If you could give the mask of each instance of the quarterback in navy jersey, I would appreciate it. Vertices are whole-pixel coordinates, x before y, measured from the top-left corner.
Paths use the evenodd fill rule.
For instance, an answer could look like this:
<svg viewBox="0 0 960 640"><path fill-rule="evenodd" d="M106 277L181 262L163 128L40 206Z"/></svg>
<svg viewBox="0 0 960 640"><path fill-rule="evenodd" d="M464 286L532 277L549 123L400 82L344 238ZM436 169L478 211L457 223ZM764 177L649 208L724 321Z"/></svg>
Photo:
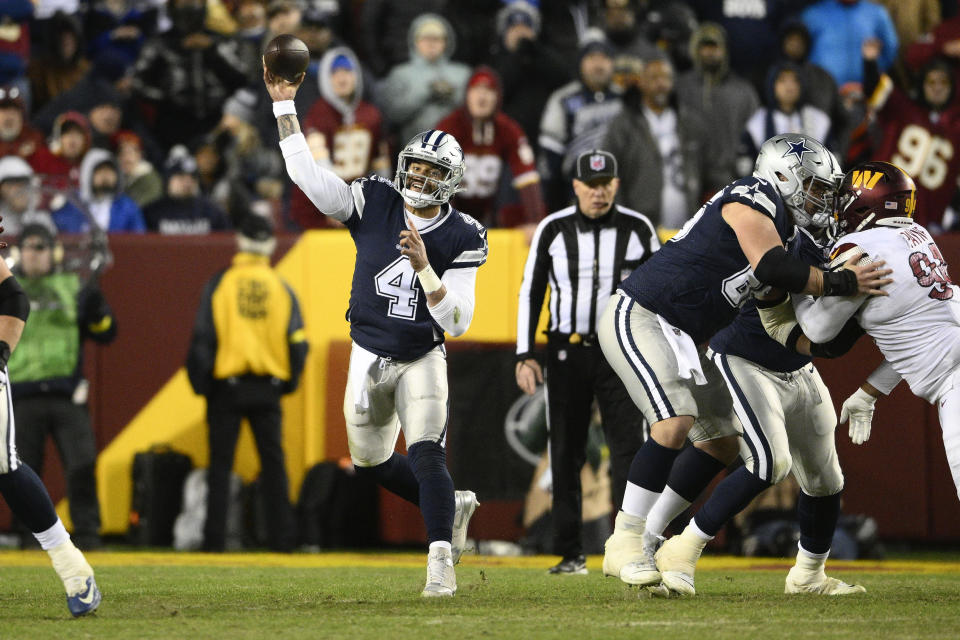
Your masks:
<svg viewBox="0 0 960 640"><path fill-rule="evenodd" d="M826 272L789 255L784 247L801 226L814 232L825 228L832 218L836 191L842 176L837 160L818 140L799 134L779 134L761 145L753 175L734 181L709 200L681 231L626 279L605 310L598 332L602 350L652 427L649 436L632 463L622 507L605 548L604 571L634 585L653 586L662 581L654 559L661 516L654 513L655 526L648 526L647 519L669 480L675 501L693 501L716 473L738 456L739 442L733 414L738 401L728 394L722 373L704 353L703 344L732 321L748 298L774 288L823 296L879 295L889 273L879 262L861 268L852 260L836 271ZM695 446L682 451L688 436Z"/></svg>
<svg viewBox="0 0 960 640"><path fill-rule="evenodd" d="M449 200L457 192L464 173L464 155L454 136L438 130L422 132L409 141L400 153L394 183L378 177L362 178L348 184L315 162L300 128L292 100L300 83L289 82L264 71L264 81L274 103L283 154L289 176L321 212L345 224L354 240L357 251L348 315L352 345L344 407L349 447L355 468L406 500L419 506L426 525L429 549L424 597L450 597L457 591L454 568L464 548L468 523L478 503L473 491L455 491L445 461L448 396L444 331L457 337L466 331L473 316L476 272L487 258L486 231L476 220L450 207ZM394 451L401 429L407 446L407 457Z"/></svg>

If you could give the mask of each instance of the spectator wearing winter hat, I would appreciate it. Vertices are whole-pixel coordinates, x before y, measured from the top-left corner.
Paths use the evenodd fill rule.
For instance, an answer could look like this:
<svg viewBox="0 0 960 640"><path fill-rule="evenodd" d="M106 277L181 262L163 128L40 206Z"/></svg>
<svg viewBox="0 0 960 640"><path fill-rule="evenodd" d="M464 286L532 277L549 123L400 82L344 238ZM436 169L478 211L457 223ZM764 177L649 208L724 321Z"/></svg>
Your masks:
<svg viewBox="0 0 960 640"><path fill-rule="evenodd" d="M143 213L148 230L171 235L200 235L229 228L227 217L222 210L201 194L197 176L198 169L196 161L181 144L171 150L166 166L166 195L146 207Z"/></svg>
<svg viewBox="0 0 960 640"><path fill-rule="evenodd" d="M456 208L475 217L487 227L501 227L528 226L530 236L545 212L534 154L520 125L501 111L501 87L498 75L490 67L482 66L477 68L468 82L464 104L437 124L437 128L452 134L462 146L466 165L462 190L453 201ZM520 206L500 208L497 197L503 174L508 169L512 175L512 186L520 200Z"/></svg>
<svg viewBox="0 0 960 640"><path fill-rule="evenodd" d="M162 177L152 164L144 158L143 145L140 137L133 132L125 130L118 133L116 140L118 164L121 174L124 194L129 197L142 209L164 195L164 185Z"/></svg>
<svg viewBox="0 0 960 640"><path fill-rule="evenodd" d="M409 32L410 48L410 60L393 68L384 82L381 103L392 127L398 134L401 144L405 143L418 133L434 128L437 122L463 100L464 90L471 73L467 65L449 60L455 50L455 36L448 22L438 14L423 14L411 24Z"/></svg>
<svg viewBox="0 0 960 640"><path fill-rule="evenodd" d="M38 154L34 164L35 169L41 176L45 184L56 189L75 189L79 188L80 165L85 155L90 148L92 135L89 122L83 114L75 111L69 111L62 114L55 120L48 152Z"/></svg>
<svg viewBox="0 0 960 640"><path fill-rule="evenodd" d="M41 132L33 128L26 122L25 105L21 89L14 85L8 85L0 88L0 157L15 156L22 158L30 162L39 151L46 148L45 138Z"/></svg>
<svg viewBox="0 0 960 640"><path fill-rule="evenodd" d="M348 47L334 47L325 54L318 67L318 77L321 95L308 111L303 121L303 131L315 160L324 163L342 179L348 183L374 172L391 178L389 153L383 133L383 118L376 106L362 99L363 79L358 59ZM341 225L327 216L319 215L316 208L297 186L292 186L289 217L302 228L321 228Z"/></svg>
<svg viewBox="0 0 960 640"><path fill-rule="evenodd" d="M590 29L584 38L579 49L579 78L553 92L548 100L541 119L539 143L540 147L539 170L545 184L544 191L549 211L559 209L567 205L572 196L570 173L577 157L587 150L601 147L609 122L621 109L621 100L612 83L613 73L612 49L600 30Z"/></svg>
<svg viewBox="0 0 960 640"><path fill-rule="evenodd" d="M39 196L33 170L26 161L15 155L8 155L0 158L0 216L6 235L17 236L25 225L36 223L46 224L52 228L53 223L49 213L39 208Z"/></svg>
<svg viewBox="0 0 960 640"><path fill-rule="evenodd" d="M80 168L80 206L69 200L60 209L53 211L52 216L59 233L88 233L94 228L109 232L131 232L142 233L147 229L139 206L130 198L122 193L121 184L121 174L115 158L110 152L102 149L91 149L85 156Z"/></svg>
<svg viewBox="0 0 960 640"><path fill-rule="evenodd" d="M498 42L494 49L492 66L498 73L502 82L502 109L504 113L515 119L526 134L535 152L539 151L540 122L545 105L552 92L572 79L570 66L559 52L544 43L540 37L541 21L540 12L535 6L524 0L518 0L505 6L497 15Z"/></svg>

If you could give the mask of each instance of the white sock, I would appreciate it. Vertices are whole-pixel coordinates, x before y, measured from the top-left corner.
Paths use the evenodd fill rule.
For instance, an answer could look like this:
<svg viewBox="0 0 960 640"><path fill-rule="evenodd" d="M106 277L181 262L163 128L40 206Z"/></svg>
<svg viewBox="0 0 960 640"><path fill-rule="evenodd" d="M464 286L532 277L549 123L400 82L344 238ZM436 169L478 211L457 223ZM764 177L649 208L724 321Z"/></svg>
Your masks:
<svg viewBox="0 0 960 640"><path fill-rule="evenodd" d="M662 537L664 531L671 521L683 512L691 503L667 486L650 510L646 520L646 532Z"/></svg>
<svg viewBox="0 0 960 640"><path fill-rule="evenodd" d="M448 552L452 552L452 547L450 541L436 541L429 544L429 552L431 553L438 549L444 549Z"/></svg>
<svg viewBox="0 0 960 640"><path fill-rule="evenodd" d="M46 530L33 534L35 538L41 546L42 549L48 551L60 545L69 539L69 535L64 526L60 518L57 518L56 523Z"/></svg>
<svg viewBox="0 0 960 640"><path fill-rule="evenodd" d="M808 551L802 547L798 541L798 560L802 557L808 559L817 561L822 565L828 557L831 550L826 551L828 552L818 554Z"/></svg>
<svg viewBox="0 0 960 640"><path fill-rule="evenodd" d="M693 534L697 537L706 542L714 539L714 536L707 534L700 529L693 518L685 529L685 531L688 531Z"/></svg>
<svg viewBox="0 0 960 640"><path fill-rule="evenodd" d="M630 515L638 517L645 518L661 495L660 493L650 491L628 481L626 485L622 508L623 511Z"/></svg>

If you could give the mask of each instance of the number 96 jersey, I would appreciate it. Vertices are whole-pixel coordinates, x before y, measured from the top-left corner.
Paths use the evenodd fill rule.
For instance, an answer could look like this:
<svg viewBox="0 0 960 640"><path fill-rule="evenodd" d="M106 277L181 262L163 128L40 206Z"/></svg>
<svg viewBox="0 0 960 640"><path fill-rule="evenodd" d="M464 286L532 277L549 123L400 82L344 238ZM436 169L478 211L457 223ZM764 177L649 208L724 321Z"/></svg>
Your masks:
<svg viewBox="0 0 960 640"><path fill-rule="evenodd" d="M408 258L400 253L400 232L408 228L403 200L390 181L374 176L354 181L350 186L355 208L345 223L354 240L357 251L347 318L351 326L350 335L354 342L372 353L402 361L416 360L444 340L443 331L434 321L428 309L426 296ZM439 215L419 230L431 266L440 278L449 269L480 267L486 260L488 251L486 229L471 217L446 204L441 207Z"/></svg>
<svg viewBox="0 0 960 640"><path fill-rule="evenodd" d="M907 228L878 227L843 236L830 254L835 255L846 253L855 245L875 260L885 260L885 267L893 270L892 283L883 288L889 295L868 298L858 312L860 325L874 340L886 359L908 383L915 394L933 402L944 384L960 363L960 289L953 284L947 271L947 265L936 244L926 229L917 223Z"/></svg>

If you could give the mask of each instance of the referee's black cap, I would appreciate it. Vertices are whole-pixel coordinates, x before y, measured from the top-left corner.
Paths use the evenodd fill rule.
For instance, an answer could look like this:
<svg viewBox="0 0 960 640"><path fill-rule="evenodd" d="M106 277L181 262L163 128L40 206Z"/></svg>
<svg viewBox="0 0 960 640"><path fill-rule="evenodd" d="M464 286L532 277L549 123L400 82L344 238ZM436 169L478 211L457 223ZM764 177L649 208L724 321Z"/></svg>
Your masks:
<svg viewBox="0 0 960 640"><path fill-rule="evenodd" d="M596 149L592 149L581 154L577 160L574 178L583 182L590 182L601 179L608 179L618 177L618 172L617 161L613 154L607 151Z"/></svg>

